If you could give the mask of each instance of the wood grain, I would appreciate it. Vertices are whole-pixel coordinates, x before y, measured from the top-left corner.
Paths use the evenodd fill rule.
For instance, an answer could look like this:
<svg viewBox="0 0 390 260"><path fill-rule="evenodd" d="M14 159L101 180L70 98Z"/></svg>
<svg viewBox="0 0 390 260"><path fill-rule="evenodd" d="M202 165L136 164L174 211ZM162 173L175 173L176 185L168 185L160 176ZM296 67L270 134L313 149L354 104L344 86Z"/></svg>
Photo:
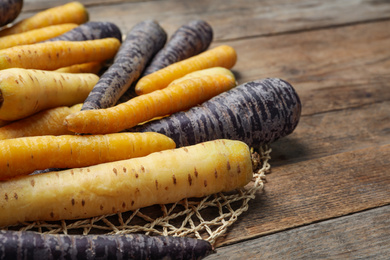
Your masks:
<svg viewBox="0 0 390 260"><path fill-rule="evenodd" d="M55 0L57 1L49 0L24 0L23 12L34 12L41 11L41 10L61 5L74 1L75 0ZM81 0L77 1L80 2L87 7L99 5L109 5L118 4L126 2L137 2L154 1L152 0Z"/></svg>
<svg viewBox="0 0 390 260"><path fill-rule="evenodd" d="M281 139L270 145L273 149L271 163L272 167L281 166L331 155L365 148L379 146L385 144L390 144L390 101L379 102L356 108L337 110L325 113L302 117L296 129L291 135Z"/></svg>
<svg viewBox="0 0 390 260"><path fill-rule="evenodd" d="M205 258L206 260L221 259L237 259L237 255L244 259L386 259L390 254L390 206L386 206L342 217L321 222L291 230L286 231L243 242L227 247L217 248L217 253Z"/></svg>
<svg viewBox="0 0 390 260"><path fill-rule="evenodd" d="M390 204L390 178L388 171L390 164L390 145L383 145L333 155L284 166L274 167L271 174L267 175L267 181L263 194L258 194L257 198L250 202L249 209L232 227L226 236L218 241L218 246L232 243L309 224L350 214L356 212Z"/></svg>
<svg viewBox="0 0 390 260"><path fill-rule="evenodd" d="M170 35L180 26L192 19L204 19L210 23L215 30L215 37L216 41L276 34L336 26L390 18L390 2L374 0L349 0L341 1L333 0L329 1L307 0L292 1L278 0L250 0L240 1L212 0L185 1L177 0L155 1L139 1L131 0L127 1L113 0L80 0L87 6L93 20L114 22L126 33L137 23L145 19L155 19L160 22ZM29 12L34 12L70 1L32 0L26 0L23 9L24 15L30 15Z"/></svg>
<svg viewBox="0 0 390 260"><path fill-rule="evenodd" d="M329 111L361 106L375 102L381 102L385 100L390 100L390 92L388 86L390 79L390 54L388 50L390 43L390 21L362 24L352 26L282 35L271 37L262 37L237 41L232 41L228 43L238 51L238 61L234 68L239 82L243 82L268 77L278 77L289 81L296 89L301 98L303 107L302 111L303 115L307 115Z"/></svg>
<svg viewBox="0 0 390 260"><path fill-rule="evenodd" d="M237 48L238 60L234 70L239 83L267 77L276 77L288 80L296 89L303 103L302 118L294 133L272 144L272 171L267 177L264 193L260 193L250 203L249 208L217 243L218 253L207 259L236 259L245 256L249 259L272 259L371 258L380 259L389 254L390 179L389 175L390 157L390 51L390 1L378 0L350 0L340 1L298 0L294 1L276 0L247 0L243 1L207 0L191 1L169 0L163 1L83 0L89 10L91 20L112 22L118 25L125 34L137 23L148 18L157 19L170 36L181 25L193 19L203 19L209 22L214 30L214 41L211 47L225 43ZM70 1L26 0L21 19L43 9Z"/></svg>

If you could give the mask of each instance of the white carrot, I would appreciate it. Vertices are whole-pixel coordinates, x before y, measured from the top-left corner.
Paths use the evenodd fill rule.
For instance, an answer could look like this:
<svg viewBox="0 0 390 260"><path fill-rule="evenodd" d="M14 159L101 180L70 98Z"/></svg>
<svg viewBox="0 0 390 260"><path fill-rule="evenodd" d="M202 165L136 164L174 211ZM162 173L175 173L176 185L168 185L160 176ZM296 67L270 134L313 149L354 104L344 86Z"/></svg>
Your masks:
<svg viewBox="0 0 390 260"><path fill-rule="evenodd" d="M14 225L24 221L74 219L84 218L127 211L156 204L174 203L184 198L195 197L201 197L220 192L229 191L246 185L252 178L252 167L251 154L249 148L244 142L220 139L191 146L157 152L142 157L57 172L52 172L35 175L25 176L0 183L0 226Z"/></svg>

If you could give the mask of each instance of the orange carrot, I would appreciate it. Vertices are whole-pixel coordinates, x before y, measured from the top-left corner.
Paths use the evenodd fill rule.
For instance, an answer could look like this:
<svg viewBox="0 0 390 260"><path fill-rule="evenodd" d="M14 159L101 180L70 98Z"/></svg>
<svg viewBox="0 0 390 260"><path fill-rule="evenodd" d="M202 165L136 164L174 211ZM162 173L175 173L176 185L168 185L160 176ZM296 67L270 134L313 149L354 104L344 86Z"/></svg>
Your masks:
<svg viewBox="0 0 390 260"><path fill-rule="evenodd" d="M7 36L0 37L0 49L3 49L19 45L23 45L36 43L42 41L58 36L78 26L77 24L71 23L66 24L54 25L42 28L32 30Z"/></svg>
<svg viewBox="0 0 390 260"><path fill-rule="evenodd" d="M27 45L22 45L0 50L0 69L13 68L40 69L45 70L53 70L68 66L95 61L103 61L114 57L120 46L120 41L115 38L107 38L103 39L100 39L84 41L58 41L38 43Z"/></svg>
<svg viewBox="0 0 390 260"><path fill-rule="evenodd" d="M70 131L63 125L63 121L67 115L78 111L82 108L82 103L80 103L71 107L63 106L44 110L28 117L16 121L10 122L6 125L0 128L0 140L16 138L21 137L36 136L49 135L59 135L74 134Z"/></svg>
<svg viewBox="0 0 390 260"><path fill-rule="evenodd" d="M46 109L61 106L71 106L83 102L98 80L100 78L96 75L91 73L84 73L76 74L39 70L30 70L17 68L0 70L0 119L5 120L18 120L26 117Z"/></svg>
<svg viewBox="0 0 390 260"><path fill-rule="evenodd" d="M228 69L232 68L236 62L237 56L234 48L226 45L222 45L192 57L172 64L164 68L143 77L138 81L135 87L135 92L139 95L149 93L155 90L162 89L169 85L174 80L194 71L215 67L224 67Z"/></svg>
<svg viewBox="0 0 390 260"><path fill-rule="evenodd" d="M90 62L81 64L77 64L65 67L60 68L54 71L57 71L55 72L74 73L90 73L99 74L105 63L105 61L93 61L95 62Z"/></svg>
<svg viewBox="0 0 390 260"><path fill-rule="evenodd" d="M83 167L108 162L116 161L138 157L145 156L153 152L175 148L175 143L169 138L161 134L150 132L152 133L119 133L104 135L86 135L82 136L76 135L46 136L26 137L13 139L9 139L0 141L0 180L8 179L17 176L30 174L36 170L41 170L49 168L68 168Z"/></svg>
<svg viewBox="0 0 390 260"><path fill-rule="evenodd" d="M67 126L69 130L78 133L109 133L118 132L123 130L129 128L158 116L163 116L187 109L203 102L218 94L234 87L236 83L234 75L228 70L224 68L213 68L215 73L211 75L207 75L202 77L190 78L181 82L167 87L167 88L133 98L126 102L106 109L88 110L77 112L66 117L64 122Z"/></svg>
<svg viewBox="0 0 390 260"><path fill-rule="evenodd" d="M0 37L13 34L24 32L35 29L45 27L52 25L67 23L71 23L80 24L87 22L89 18L88 12L84 5L79 2L71 2L64 5L53 7L37 13L29 18L24 19L10 27L0 31Z"/></svg>
<svg viewBox="0 0 390 260"><path fill-rule="evenodd" d="M221 69L213 68L209 68L211 69L207 69L196 71L195 71L184 76L171 82L169 85L170 86L177 84L183 81L187 80L191 78L195 78L199 77L210 76L216 73L216 70L220 70ZM138 125L142 125L149 122L158 120L168 116L170 115L166 115L164 116L158 116L151 119L147 121L139 123Z"/></svg>
<svg viewBox="0 0 390 260"><path fill-rule="evenodd" d="M0 128L4 126L8 125L13 122L11 121L5 120L1 120L0 118Z"/></svg>

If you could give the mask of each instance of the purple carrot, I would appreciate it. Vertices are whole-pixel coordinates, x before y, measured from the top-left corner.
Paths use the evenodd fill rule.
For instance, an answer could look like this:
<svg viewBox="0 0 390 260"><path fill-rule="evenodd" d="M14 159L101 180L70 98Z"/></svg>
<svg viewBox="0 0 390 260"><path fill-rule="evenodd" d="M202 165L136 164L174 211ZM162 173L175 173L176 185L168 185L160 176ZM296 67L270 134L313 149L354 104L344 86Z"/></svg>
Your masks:
<svg viewBox="0 0 390 260"><path fill-rule="evenodd" d="M198 54L202 52L208 48L212 40L213 36L213 32L211 26L206 22L202 20L194 20L182 26L175 32L167 43L165 47L158 52L142 74L144 76L163 68L171 64L188 58Z"/></svg>
<svg viewBox="0 0 390 260"><path fill-rule="evenodd" d="M150 236L139 234L117 235L63 235L43 234L32 231L12 231L0 230L0 260L7 259L23 259L40 260L63 259L136 259L140 260L145 259L201 259L214 252L211 245L208 241L191 238L178 237Z"/></svg>
<svg viewBox="0 0 390 260"><path fill-rule="evenodd" d="M85 101L81 109L82 110L86 110L106 108L113 106L134 81L138 79L144 69L155 53L159 51L165 44L167 36L164 30L156 21L150 20L146 20L135 25L127 35L114 59L113 63L101 77Z"/></svg>
<svg viewBox="0 0 390 260"><path fill-rule="evenodd" d="M288 82L275 78L262 79L246 83L236 87L184 112L179 112L159 120L149 122L143 125L137 126L127 130L134 132L156 132L161 133L173 139L179 147L191 145L201 142L223 138L238 140L242 141L253 147L258 147L261 145L270 143L293 132L297 125L300 118L301 110L301 104L298 96L294 89Z"/></svg>
<svg viewBox="0 0 390 260"><path fill-rule="evenodd" d="M69 31L63 34L46 41L82 41L99 39L112 37L116 38L120 41L122 41L122 34L118 26L113 23L109 22L100 22L102 21L92 22L92 21L80 25Z"/></svg>
<svg viewBox="0 0 390 260"><path fill-rule="evenodd" d="M10 23L16 19L19 15L22 9L23 5L23 0L4 0L0 1L0 27L1 27Z"/></svg>

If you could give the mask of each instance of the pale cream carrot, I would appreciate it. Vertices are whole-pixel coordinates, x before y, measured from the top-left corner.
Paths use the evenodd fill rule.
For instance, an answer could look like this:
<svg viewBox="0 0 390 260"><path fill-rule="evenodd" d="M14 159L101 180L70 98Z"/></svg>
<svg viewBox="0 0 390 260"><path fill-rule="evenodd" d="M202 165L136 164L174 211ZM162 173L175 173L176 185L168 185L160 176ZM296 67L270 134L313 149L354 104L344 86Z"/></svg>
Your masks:
<svg viewBox="0 0 390 260"><path fill-rule="evenodd" d="M21 177L0 183L0 226L14 225L24 221L74 219L85 218L128 211L157 204L173 203L185 198L205 196L220 192L230 191L244 186L251 181L253 174L250 149L244 142L229 140L216 140L191 146L157 152L141 157L96 165L88 167Z"/></svg>

